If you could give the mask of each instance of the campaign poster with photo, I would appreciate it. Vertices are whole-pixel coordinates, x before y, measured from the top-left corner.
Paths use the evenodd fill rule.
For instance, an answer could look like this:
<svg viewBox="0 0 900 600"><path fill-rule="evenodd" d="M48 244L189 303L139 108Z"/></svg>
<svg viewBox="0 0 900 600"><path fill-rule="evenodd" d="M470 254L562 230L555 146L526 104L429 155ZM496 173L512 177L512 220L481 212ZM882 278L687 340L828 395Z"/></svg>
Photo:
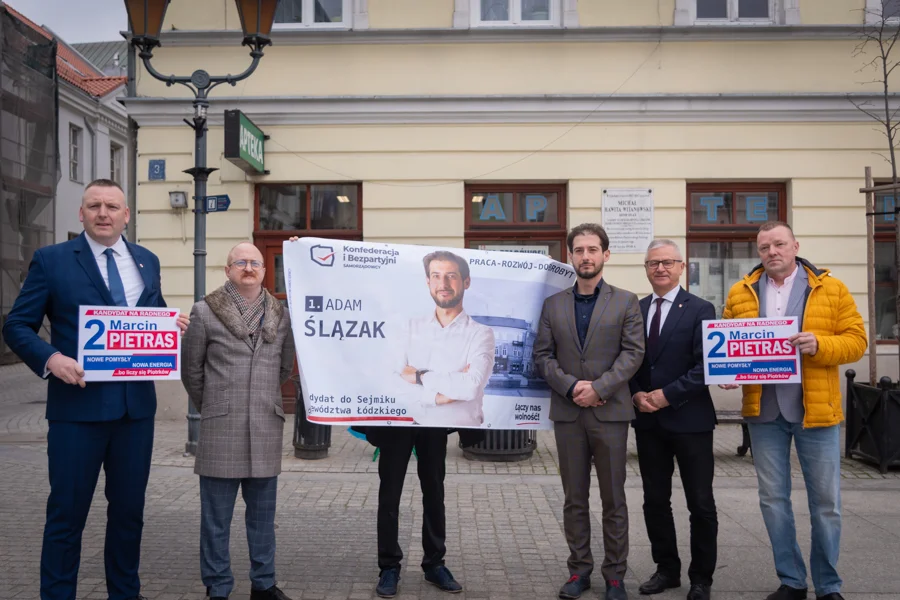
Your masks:
<svg viewBox="0 0 900 600"><path fill-rule="evenodd" d="M84 378L85 382L111 381L180 380L181 356L181 336L177 321L179 310L170 308L123 308L107 306L79 306L79 332L77 360L85 372Z"/></svg>
<svg viewBox="0 0 900 600"><path fill-rule="evenodd" d="M766 319L704 320L702 324L704 334L703 343L705 384L734 384L761 383L772 384L801 382L801 359L799 350L788 339L799 332L799 318L794 317Z"/></svg>
<svg viewBox="0 0 900 600"><path fill-rule="evenodd" d="M550 389L535 368L533 352L543 302L548 296L575 285L574 269L540 254L304 238L283 245L284 271L306 413L309 421L324 424L414 426L499 429L549 429Z"/></svg>

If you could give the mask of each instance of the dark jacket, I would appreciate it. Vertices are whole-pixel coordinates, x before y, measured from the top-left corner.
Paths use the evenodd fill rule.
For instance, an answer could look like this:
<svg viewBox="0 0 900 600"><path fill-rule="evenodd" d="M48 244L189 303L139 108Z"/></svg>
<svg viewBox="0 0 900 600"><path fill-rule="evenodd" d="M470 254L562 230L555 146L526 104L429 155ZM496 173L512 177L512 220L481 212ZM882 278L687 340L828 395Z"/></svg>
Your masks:
<svg viewBox="0 0 900 600"><path fill-rule="evenodd" d="M603 283L593 310L584 346L580 343L575 322L574 288L569 288L552 295L544 301L537 336L533 350L535 365L551 389L551 404L549 417L553 421L574 422L584 410L591 410L598 421L611 422L629 422L635 417L628 384L643 360L645 335L637 297L631 292ZM567 396L569 391L578 380L590 380L596 393L605 403L600 407L582 408Z"/></svg>
<svg viewBox="0 0 900 600"><path fill-rule="evenodd" d="M35 252L20 292L3 326L3 340L37 375L42 376L48 359L57 352L77 360L79 327L79 305L116 306L98 267L97 262L83 233L75 239L39 249ZM106 382L88 382L84 388L66 383L49 374L48 378L46 418L51 421L92 422L117 420L125 416L135 419L152 417L157 412L154 381ZM146 248L124 241L144 282L144 289L135 306L159 308L166 307L161 291L159 259ZM37 334L46 316L50 325L50 343Z"/></svg>
<svg viewBox="0 0 900 600"><path fill-rule="evenodd" d="M629 384L632 395L640 391L649 392L660 388L671 405L653 413L637 413L632 425L637 429L649 429L658 424L664 429L677 433L699 433L713 430L717 422L714 406L707 386L704 382L702 320L716 320L715 309L711 303L680 289L664 323L654 353L648 350L639 369ZM640 300L640 308L645 322L647 322L652 295Z"/></svg>

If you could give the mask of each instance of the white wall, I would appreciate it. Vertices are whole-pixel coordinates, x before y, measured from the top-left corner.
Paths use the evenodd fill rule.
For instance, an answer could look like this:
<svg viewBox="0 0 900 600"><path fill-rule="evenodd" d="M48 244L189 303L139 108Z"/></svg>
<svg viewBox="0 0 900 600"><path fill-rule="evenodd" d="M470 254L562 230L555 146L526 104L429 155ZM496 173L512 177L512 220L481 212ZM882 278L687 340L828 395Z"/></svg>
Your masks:
<svg viewBox="0 0 900 600"><path fill-rule="evenodd" d="M127 154L126 111L115 101L116 91L99 101L66 84L61 84L60 91L59 136L60 164L60 179L57 186L55 228L55 242L67 241L69 233L79 234L83 229L78 217L78 212L85 185L95 178L111 178L110 160L111 142L122 148L121 174L119 183L126 191L129 161ZM79 169L80 173L77 181L70 178L70 124L81 128L81 153ZM91 144L97 149L92 152Z"/></svg>
<svg viewBox="0 0 900 600"><path fill-rule="evenodd" d="M55 239L57 243L68 239L69 232L80 233L83 229L78 217L78 209L85 184L90 180L91 170L90 133L85 124L84 113L73 109L71 105L63 102L61 93L59 119L60 178L57 185L56 200ZM80 176L78 181L70 180L70 128L73 125L82 129L81 138Z"/></svg>

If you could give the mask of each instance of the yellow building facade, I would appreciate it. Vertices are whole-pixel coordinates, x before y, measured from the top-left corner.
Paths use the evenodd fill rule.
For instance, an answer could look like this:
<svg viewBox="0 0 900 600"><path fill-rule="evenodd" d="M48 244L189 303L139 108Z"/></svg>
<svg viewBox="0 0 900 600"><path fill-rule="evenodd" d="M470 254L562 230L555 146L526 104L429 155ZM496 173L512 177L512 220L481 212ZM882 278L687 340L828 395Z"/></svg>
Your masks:
<svg viewBox="0 0 900 600"><path fill-rule="evenodd" d="M255 74L234 87L221 86L211 94L209 139L210 195L228 194L233 202L227 212L208 215L208 291L221 284L227 250L241 240L254 240L266 254L269 288L280 293L280 246L289 235L313 235L381 242L496 248L526 247L565 260L565 231L584 221L604 222L604 200L629 189L653 203L646 223L654 236L676 239L687 254L686 288L721 307L729 285L757 263L753 242L760 221L780 217L793 225L803 256L846 282L866 319L866 223L863 173L867 165L882 180L890 175L884 135L854 104L884 105L874 71L862 68L873 57L857 54L860 26L882 14L881 0L611 0L282 0L272 42ZM181 122L193 112L185 89L156 81L138 64L135 97L125 101L138 126L136 240L160 256L167 301L187 311L193 300L192 212L170 207L169 191L192 192L191 178L182 171L193 166L193 131ZM220 0L173 0L152 65L160 72L185 75L200 67L213 74L239 73L249 62L234 4ZM893 220L879 216L877 312L881 373L896 376L892 256ZM249 175L224 158L223 113L238 108L265 132L265 174ZM623 250L614 236L607 280L641 294L651 291L642 266L644 252ZM166 180L150 179L150 161L166 160ZM879 208L893 204L893 198L879 198Z"/></svg>

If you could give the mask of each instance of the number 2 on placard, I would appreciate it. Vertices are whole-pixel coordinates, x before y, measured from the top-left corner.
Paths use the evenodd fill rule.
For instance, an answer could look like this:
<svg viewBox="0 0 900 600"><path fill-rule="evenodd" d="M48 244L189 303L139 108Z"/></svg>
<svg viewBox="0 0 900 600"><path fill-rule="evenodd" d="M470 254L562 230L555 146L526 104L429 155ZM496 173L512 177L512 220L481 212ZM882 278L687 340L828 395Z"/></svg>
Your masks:
<svg viewBox="0 0 900 600"><path fill-rule="evenodd" d="M92 327L96 325L97 329L96 333L88 340L84 348L86 350L104 350L105 347L101 344L96 343L101 337L105 331L105 326L103 322L97 319L93 319L85 323L85 329L92 329Z"/></svg>
<svg viewBox="0 0 900 600"><path fill-rule="evenodd" d="M719 351L725 343L726 339L724 334L718 331L709 333L707 340L718 340L717 344L711 349L708 355L708 358L727 358L727 355L723 352Z"/></svg>

